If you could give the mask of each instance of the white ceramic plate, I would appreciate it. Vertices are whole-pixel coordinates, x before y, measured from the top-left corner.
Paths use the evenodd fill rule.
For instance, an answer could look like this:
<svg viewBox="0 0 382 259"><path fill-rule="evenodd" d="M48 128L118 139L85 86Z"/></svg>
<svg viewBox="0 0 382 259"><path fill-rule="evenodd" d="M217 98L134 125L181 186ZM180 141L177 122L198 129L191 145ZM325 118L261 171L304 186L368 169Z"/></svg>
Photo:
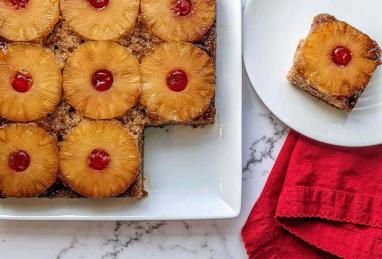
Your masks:
<svg viewBox="0 0 382 259"><path fill-rule="evenodd" d="M292 65L293 57L299 40L305 38L309 30L314 16L321 13L329 13L361 30L369 35L382 46L382 23L381 16L382 2L378 0L332 0L328 1L316 0L290 0L286 1L272 0L248 0L244 15L244 58L246 69L254 87L260 97L272 112L290 127L311 138L327 143L345 146L368 146L382 143L382 72L379 68L358 103L353 112L349 113L339 111L332 107L319 101L299 90L292 87L286 79L287 74Z"/></svg>
<svg viewBox="0 0 382 259"><path fill-rule="evenodd" d="M148 198L141 200L119 199L94 200L84 199L61 199L57 200L39 199L8 199L0 201L0 219L47 220L141 220L184 219L231 218L239 215L241 204L241 113L242 109L241 100L242 61L241 54L241 1L223 0L218 0L217 83L217 92L216 101L218 113L216 125L198 129L179 126L162 129L146 129L145 134L145 165L146 188L149 193Z"/></svg>

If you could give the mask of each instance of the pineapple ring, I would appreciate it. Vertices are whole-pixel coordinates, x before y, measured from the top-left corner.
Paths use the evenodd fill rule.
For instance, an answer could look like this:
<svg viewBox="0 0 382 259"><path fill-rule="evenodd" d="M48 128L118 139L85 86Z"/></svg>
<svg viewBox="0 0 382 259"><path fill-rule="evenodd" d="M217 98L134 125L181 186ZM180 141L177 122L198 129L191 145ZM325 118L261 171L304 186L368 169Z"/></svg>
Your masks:
<svg viewBox="0 0 382 259"><path fill-rule="evenodd" d="M150 117L163 121L174 122L187 122L203 114L209 107L214 96L215 88L215 73L213 61L207 53L191 44L182 42L171 42L161 44L150 54L144 58L141 65L142 85L142 91L140 101L143 106ZM170 90L166 81L168 74L175 70L183 70L187 75L187 85L184 90L178 92Z"/></svg>
<svg viewBox="0 0 382 259"><path fill-rule="evenodd" d="M128 110L135 105L139 94L141 81L138 62L127 49L114 42L108 42L101 41L97 42L89 42L79 47L68 59L63 72L63 81L64 95L66 99L80 114L93 119L109 119L121 116ZM113 83L110 89L106 91L98 91L93 87L91 79L95 72L105 69L110 71L113 76Z"/></svg>
<svg viewBox="0 0 382 259"><path fill-rule="evenodd" d="M7 52L0 60L0 116L11 121L23 122L36 120L45 117L48 113L54 112L61 98L62 88L62 79L61 70L52 52L37 45L25 43L13 43L8 46ZM19 92L12 88L12 83L16 73L18 73L25 71L32 76L33 84L29 90L25 92Z"/></svg>
<svg viewBox="0 0 382 259"><path fill-rule="evenodd" d="M317 87L319 91L326 92L332 95L339 96L348 96L362 92L369 81L371 75L375 70L379 63L379 48L376 48L375 42L367 35L359 31L345 22L337 21L321 24L314 30L309 35L302 45L297 58L299 66L297 70L302 72L309 82L313 85ZM333 60L333 51L339 47L343 47L351 52L351 60L344 66L338 66Z"/></svg>
<svg viewBox="0 0 382 259"><path fill-rule="evenodd" d="M0 129L0 193L7 197L30 197L37 196L44 192L55 183L58 169L58 149L56 139L52 137L45 131L41 128L34 125L17 124L13 124ZM9 157L11 153L20 150L26 151L30 158L30 163L25 170L21 172L17 172L11 169L9 165Z"/></svg>
<svg viewBox="0 0 382 259"><path fill-rule="evenodd" d="M130 33L134 29L139 10L139 0L110 0L107 6L103 9L99 10L95 8L86 0L61 0L61 6L63 17L69 24L70 27L77 33L90 40L116 40L122 36Z"/></svg>
<svg viewBox="0 0 382 259"><path fill-rule="evenodd" d="M216 0L190 0L191 4L191 12L185 16L177 15L174 11L174 5L176 1L172 0L141 0L141 11L143 20L148 28L158 37L165 41L188 41L190 42L200 40L206 33L213 24L215 20L216 6Z"/></svg>
<svg viewBox="0 0 382 259"><path fill-rule="evenodd" d="M46 36L52 31L55 25L59 21L60 15L59 4L59 0L30 0L25 8L16 9L7 1L0 1L0 36L13 41L30 41L37 40Z"/></svg>
<svg viewBox="0 0 382 259"><path fill-rule="evenodd" d="M85 121L71 131L62 143L59 155L60 159L60 163L61 177L65 184L74 191L86 197L110 197L126 192L137 176L140 163L140 157L138 147L132 135L118 123L114 121ZM110 157L110 163L108 167L102 170L98 171L92 168L88 164L88 157L91 152L98 149L106 150Z"/></svg>

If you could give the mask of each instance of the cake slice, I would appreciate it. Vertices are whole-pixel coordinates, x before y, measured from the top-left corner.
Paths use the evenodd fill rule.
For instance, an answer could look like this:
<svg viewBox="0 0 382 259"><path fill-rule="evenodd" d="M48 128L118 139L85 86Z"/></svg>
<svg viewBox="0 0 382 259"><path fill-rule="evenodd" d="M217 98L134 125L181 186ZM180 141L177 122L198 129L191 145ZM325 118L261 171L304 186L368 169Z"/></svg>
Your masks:
<svg viewBox="0 0 382 259"><path fill-rule="evenodd" d="M150 118L155 121L159 121L164 124L169 123L187 123L203 115L210 107L214 97L215 89L215 72L213 59L204 51L190 43L180 42L167 42L160 45L151 53L144 58L141 64L142 88L140 99L141 104Z"/></svg>
<svg viewBox="0 0 382 259"><path fill-rule="evenodd" d="M32 197L37 196L46 191L49 187L53 185L56 180L58 167L58 150L56 138L41 128L33 124L13 124L0 128L0 197Z"/></svg>
<svg viewBox="0 0 382 259"><path fill-rule="evenodd" d="M143 20L149 30L155 35L165 41L186 41L191 42L199 40L204 36L214 23L216 14L216 0L146 0L141 0L141 12Z"/></svg>
<svg viewBox="0 0 382 259"><path fill-rule="evenodd" d="M34 1L26 0L2 0L0 3L0 36L11 41L37 41L42 39L50 33L60 18L59 0L32 0Z"/></svg>
<svg viewBox="0 0 382 259"><path fill-rule="evenodd" d="M130 34L134 30L139 10L140 0L92 0L62 0L60 1L63 18L76 33L89 40L116 40L123 36Z"/></svg>
<svg viewBox="0 0 382 259"><path fill-rule="evenodd" d="M67 60L63 72L63 81L64 97L68 103L72 105L80 115L93 119L109 119L122 116L127 111L135 105L140 91L140 85L141 81L138 62L128 50L115 42L107 41L96 41L86 43L79 47Z"/></svg>
<svg viewBox="0 0 382 259"><path fill-rule="evenodd" d="M0 117L15 122L27 122L45 118L51 113L55 111L61 99L62 91L62 79L61 70L56 61L53 53L37 44L21 43L13 43L6 46L5 55L1 56L0 61Z"/></svg>
<svg viewBox="0 0 382 259"><path fill-rule="evenodd" d="M300 42L296 52L293 66L288 75L288 79L294 86L303 90L323 101L341 110L351 111L357 103L358 99L367 86L375 70L380 63L381 51L377 43L368 36L350 25L327 14L320 14L314 18L311 30L306 39Z"/></svg>
<svg viewBox="0 0 382 259"><path fill-rule="evenodd" d="M127 191L138 175L140 166L140 160L139 147L132 134L116 121L84 121L78 127L74 128L61 144L61 148L59 153L60 161L60 176L65 185L74 191L86 197L115 197Z"/></svg>

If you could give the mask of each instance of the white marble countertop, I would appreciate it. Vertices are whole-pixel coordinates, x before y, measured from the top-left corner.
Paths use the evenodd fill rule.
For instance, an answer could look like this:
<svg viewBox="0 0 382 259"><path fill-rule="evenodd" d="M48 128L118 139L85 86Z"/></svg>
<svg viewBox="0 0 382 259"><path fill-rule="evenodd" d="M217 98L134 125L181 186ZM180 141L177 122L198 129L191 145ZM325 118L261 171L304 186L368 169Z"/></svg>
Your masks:
<svg viewBox="0 0 382 259"><path fill-rule="evenodd" d="M252 88L246 74L243 79L243 187L242 212L238 218L230 220L171 221L143 222L44 222L0 221L0 258L9 259L119 259L132 258L136 259L151 258L180 258L185 259L192 258L203 259L216 258L220 259L231 258L247 258L240 237L240 231L268 176L288 131L263 105Z"/></svg>

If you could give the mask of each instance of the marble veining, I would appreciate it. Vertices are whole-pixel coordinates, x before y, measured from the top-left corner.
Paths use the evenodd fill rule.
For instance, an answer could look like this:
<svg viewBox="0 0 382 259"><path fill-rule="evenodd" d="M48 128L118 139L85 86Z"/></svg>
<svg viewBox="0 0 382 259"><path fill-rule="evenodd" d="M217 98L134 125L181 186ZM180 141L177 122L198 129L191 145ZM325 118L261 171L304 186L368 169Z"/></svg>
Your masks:
<svg viewBox="0 0 382 259"><path fill-rule="evenodd" d="M66 248L61 249L56 257L56 259L60 259L64 258L68 251L70 251L70 250L75 248L78 247L78 241L76 236L74 236L71 241L69 245L70 246L64 247Z"/></svg>
<svg viewBox="0 0 382 259"><path fill-rule="evenodd" d="M245 163L243 167L243 175L249 172L254 164L263 162L263 160L269 158L273 160L275 159L274 149L278 142L283 138L287 131L287 127L280 123L280 121L272 114L268 112L260 115L261 116L268 119L272 127L272 131L269 134L261 136L261 137L253 142L249 149L250 150L249 159Z"/></svg>

